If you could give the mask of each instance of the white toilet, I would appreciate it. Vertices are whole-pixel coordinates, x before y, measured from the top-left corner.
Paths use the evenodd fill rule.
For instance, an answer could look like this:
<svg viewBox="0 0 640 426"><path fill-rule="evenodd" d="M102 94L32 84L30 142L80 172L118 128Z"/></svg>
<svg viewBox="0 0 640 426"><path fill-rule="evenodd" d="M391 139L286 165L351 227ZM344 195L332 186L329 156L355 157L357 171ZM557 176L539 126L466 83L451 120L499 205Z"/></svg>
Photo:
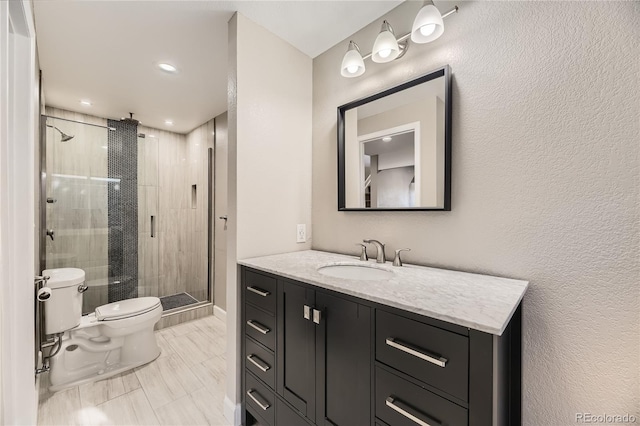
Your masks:
<svg viewBox="0 0 640 426"><path fill-rule="evenodd" d="M161 355L154 334L154 326L160 319L163 311L159 297L141 297L108 304L97 307L93 313L82 317L82 293L86 290L84 270L74 268L46 269L42 274L50 277L47 285L51 290L51 296L45 303L45 331L47 335L63 333L60 348L56 353L56 345L51 349L54 354L50 359L50 390L54 391L103 378L109 377L149 362Z"/></svg>

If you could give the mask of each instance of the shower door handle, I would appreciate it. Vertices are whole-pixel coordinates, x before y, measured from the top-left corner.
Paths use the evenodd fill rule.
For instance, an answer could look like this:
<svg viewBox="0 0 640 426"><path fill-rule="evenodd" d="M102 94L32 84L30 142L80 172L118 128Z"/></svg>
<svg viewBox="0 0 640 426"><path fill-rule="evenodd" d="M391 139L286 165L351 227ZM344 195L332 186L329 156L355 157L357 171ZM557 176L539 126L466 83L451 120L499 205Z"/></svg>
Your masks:
<svg viewBox="0 0 640 426"><path fill-rule="evenodd" d="M47 229L46 231L46 235L50 237L53 242L54 240L55 233L53 229Z"/></svg>
<svg viewBox="0 0 640 426"><path fill-rule="evenodd" d="M155 238L155 216L153 215L151 215L150 220L150 236L151 238Z"/></svg>

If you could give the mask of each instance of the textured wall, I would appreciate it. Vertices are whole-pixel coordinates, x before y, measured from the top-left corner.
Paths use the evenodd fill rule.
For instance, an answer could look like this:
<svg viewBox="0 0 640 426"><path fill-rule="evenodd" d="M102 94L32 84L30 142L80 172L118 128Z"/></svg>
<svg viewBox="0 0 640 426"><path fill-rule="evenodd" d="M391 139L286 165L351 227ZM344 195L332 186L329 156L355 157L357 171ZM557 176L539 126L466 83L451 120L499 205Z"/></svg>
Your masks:
<svg viewBox="0 0 640 426"><path fill-rule="evenodd" d="M413 248L405 257L407 262L527 279L532 283L524 302L523 383L524 425L551 426L576 424L575 412L638 414L639 399L639 203L639 71L640 2L613 3L577 2L463 2L459 13L447 19L444 37L429 45L412 45L406 57L393 64L367 63L366 75L352 80L340 77L339 67L348 39L314 59L313 168L314 249L356 254L355 244L365 236L386 241L388 252L401 247ZM336 106L424 74L448 63L453 71L453 165L452 212L363 213L337 211L336 146ZM420 3L408 1L385 16L400 35L408 31ZM366 54L370 49L381 24L376 22L352 36ZM440 11L446 11L453 3L437 2Z"/></svg>

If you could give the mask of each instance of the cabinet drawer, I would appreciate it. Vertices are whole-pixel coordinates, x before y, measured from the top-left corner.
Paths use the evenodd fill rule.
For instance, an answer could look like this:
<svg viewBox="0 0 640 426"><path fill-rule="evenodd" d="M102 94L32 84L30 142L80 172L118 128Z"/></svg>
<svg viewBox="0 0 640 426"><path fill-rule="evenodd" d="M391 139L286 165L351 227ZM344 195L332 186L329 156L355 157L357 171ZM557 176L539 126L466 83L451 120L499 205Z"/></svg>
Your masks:
<svg viewBox="0 0 640 426"><path fill-rule="evenodd" d="M449 401L399 377L379 367L376 367L375 394L375 403L376 417L393 426L414 426L418 425L441 426L468 426L467 410Z"/></svg>
<svg viewBox="0 0 640 426"><path fill-rule="evenodd" d="M246 321L245 326L246 334L270 349L273 351L275 350L275 318L267 313L256 308L250 305L246 304Z"/></svg>
<svg viewBox="0 0 640 426"><path fill-rule="evenodd" d="M275 361L273 353L269 351L249 338L246 338L246 356L245 363L247 370L251 371L257 377L263 381L272 388L275 388Z"/></svg>
<svg viewBox="0 0 640 426"><path fill-rule="evenodd" d="M258 380L249 373L247 373L245 377L245 398L247 409L258 419L260 423L265 423L270 426L275 426L275 405L276 399L274 393Z"/></svg>
<svg viewBox="0 0 640 426"><path fill-rule="evenodd" d="M244 283L245 299L246 301L255 305L274 314L276 307L276 279L247 270L245 270Z"/></svg>
<svg viewBox="0 0 640 426"><path fill-rule="evenodd" d="M468 365L469 347L468 338L442 329L380 310L376 310L376 359L381 362L433 386L464 401L468 401Z"/></svg>
<svg viewBox="0 0 640 426"><path fill-rule="evenodd" d="M278 399L276 403L277 407L277 411L276 415L277 421L277 426L309 426L309 424L301 415L292 409L285 403L279 399Z"/></svg>

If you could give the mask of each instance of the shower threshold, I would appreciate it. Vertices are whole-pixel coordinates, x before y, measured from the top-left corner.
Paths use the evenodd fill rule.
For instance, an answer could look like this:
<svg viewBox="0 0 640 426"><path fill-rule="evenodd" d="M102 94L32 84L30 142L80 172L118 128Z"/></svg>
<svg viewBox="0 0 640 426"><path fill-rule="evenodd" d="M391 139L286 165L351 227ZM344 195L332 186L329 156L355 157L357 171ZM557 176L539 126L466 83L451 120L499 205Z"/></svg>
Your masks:
<svg viewBox="0 0 640 426"><path fill-rule="evenodd" d="M159 297L164 311L166 311L198 303L200 302L187 293L183 292L167 296Z"/></svg>

